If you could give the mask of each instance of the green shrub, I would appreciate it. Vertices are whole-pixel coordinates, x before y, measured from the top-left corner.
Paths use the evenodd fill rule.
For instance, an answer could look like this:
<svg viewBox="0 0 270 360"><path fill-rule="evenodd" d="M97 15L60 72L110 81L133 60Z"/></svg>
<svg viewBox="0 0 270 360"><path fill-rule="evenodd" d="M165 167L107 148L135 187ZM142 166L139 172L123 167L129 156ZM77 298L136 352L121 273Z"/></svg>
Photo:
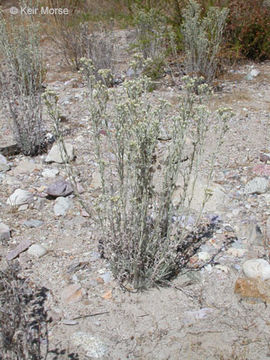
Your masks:
<svg viewBox="0 0 270 360"><path fill-rule="evenodd" d="M232 50L236 57L245 57L254 60L265 60L270 58L270 7L264 0L233 0L229 2L229 11L228 22L225 33L228 46Z"/></svg>

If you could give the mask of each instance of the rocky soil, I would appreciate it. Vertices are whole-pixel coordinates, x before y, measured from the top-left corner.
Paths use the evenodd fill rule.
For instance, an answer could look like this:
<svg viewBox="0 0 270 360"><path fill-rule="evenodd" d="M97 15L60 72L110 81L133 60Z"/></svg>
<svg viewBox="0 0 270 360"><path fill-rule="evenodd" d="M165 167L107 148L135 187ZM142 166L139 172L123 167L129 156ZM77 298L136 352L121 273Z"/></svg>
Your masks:
<svg viewBox="0 0 270 360"><path fill-rule="evenodd" d="M52 320L49 326L49 348L65 349L69 353L77 353L79 359L171 359L196 360L233 359L264 360L270 357L270 324L269 320L270 286L269 258L270 212L270 150L269 143L270 107L270 62L257 64L247 63L227 71L219 81L220 90L214 93L210 103L212 109L222 106L229 106L233 108L235 115L229 124L229 130L214 167L213 195L205 210L205 216L216 220L219 225L212 236L200 249L193 261L208 261L218 248L222 248L229 236L235 240L223 249L216 258L201 270L183 273L176 278L168 288L154 289L141 293L124 292L113 279L107 264L100 256L95 236L96 228L92 219L88 216L72 193L65 170L55 146L51 152L34 158L27 158L21 155L0 156L0 268L5 268L7 263L18 260L22 268L22 274L30 282L49 289L46 307ZM78 174L81 194L90 206L99 191L100 186L89 135L90 126L88 122L83 83L79 75L63 67L53 49L44 41L44 47L48 69L46 85L58 92L64 117L65 141L69 144L70 156L75 155L74 168ZM152 99L163 97L174 103L181 89L168 75L159 82ZM117 71L123 77L128 69L124 53L128 32L118 31L118 50ZM1 130L0 135L0 149L13 143L7 110L0 109ZM208 170L206 162L202 167L193 206L196 207L204 190L203 185ZM251 259L263 259L268 262L257 261L245 263ZM55 355L51 353L47 359L53 359ZM58 355L60 360L67 355ZM210 151L213 146L209 140ZM52 125L48 122L49 131Z"/></svg>

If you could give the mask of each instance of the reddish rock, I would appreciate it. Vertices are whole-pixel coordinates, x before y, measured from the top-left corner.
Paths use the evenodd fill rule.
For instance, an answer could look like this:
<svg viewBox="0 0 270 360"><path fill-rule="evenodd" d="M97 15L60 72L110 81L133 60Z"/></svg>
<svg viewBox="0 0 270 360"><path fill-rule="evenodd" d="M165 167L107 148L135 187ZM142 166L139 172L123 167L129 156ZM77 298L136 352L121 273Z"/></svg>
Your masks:
<svg viewBox="0 0 270 360"><path fill-rule="evenodd" d="M264 281L260 279L256 279L238 278L235 284L235 287L234 292L239 295L243 298L255 299L259 299L265 302L270 303L270 285L269 281Z"/></svg>

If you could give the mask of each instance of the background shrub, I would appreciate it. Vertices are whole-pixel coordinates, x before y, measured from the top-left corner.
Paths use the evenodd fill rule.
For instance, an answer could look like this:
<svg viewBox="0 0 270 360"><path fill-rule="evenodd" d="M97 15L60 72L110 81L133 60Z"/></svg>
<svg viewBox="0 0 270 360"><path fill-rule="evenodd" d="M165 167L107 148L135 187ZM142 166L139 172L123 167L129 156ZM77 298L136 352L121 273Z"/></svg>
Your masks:
<svg viewBox="0 0 270 360"><path fill-rule="evenodd" d="M223 38L223 32L225 25L226 18L228 14L228 10L215 7L209 7L204 17L201 16L202 9L199 3L192 0L188 2L187 6L183 11L183 20L182 31L184 44L185 60L185 69L186 73L204 77L207 82L211 81L215 78L218 62L218 54Z"/></svg>
<svg viewBox="0 0 270 360"><path fill-rule="evenodd" d="M7 108L13 121L13 130L15 139L20 150L26 155L35 155L44 151L46 147L44 125L42 115L42 104L41 100L42 86L46 71L43 66L42 56L40 49L39 29L35 24L26 22L21 24L16 24L15 20L8 26L2 13L0 13L0 49L2 57L2 61L0 67L0 81L1 93L0 97Z"/></svg>
<svg viewBox="0 0 270 360"><path fill-rule="evenodd" d="M264 0L233 0L228 3L230 13L229 11L228 22L225 34L228 47L232 49L236 57L245 57L252 60L265 60L270 58L270 4L268 5Z"/></svg>

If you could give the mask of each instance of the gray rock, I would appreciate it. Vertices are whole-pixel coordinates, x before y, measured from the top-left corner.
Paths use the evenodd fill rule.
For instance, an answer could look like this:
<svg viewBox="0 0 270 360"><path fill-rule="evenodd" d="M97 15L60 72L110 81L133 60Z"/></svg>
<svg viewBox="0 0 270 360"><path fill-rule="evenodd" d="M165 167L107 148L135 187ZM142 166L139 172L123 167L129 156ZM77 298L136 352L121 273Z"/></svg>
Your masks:
<svg viewBox="0 0 270 360"><path fill-rule="evenodd" d="M105 284L110 283L112 280L112 273L110 272L106 272L103 274L99 276L103 279L103 280Z"/></svg>
<svg viewBox="0 0 270 360"><path fill-rule="evenodd" d="M31 245L31 241L28 239L24 239L20 244L16 246L16 248L12 250L8 253L6 257L8 261L15 259L18 255L28 249Z"/></svg>
<svg viewBox="0 0 270 360"><path fill-rule="evenodd" d="M251 222L245 223L241 223L239 224L235 227L236 237L240 239L243 238L247 239L249 244L258 245L263 245L263 235L261 230L259 226L255 223L250 221Z"/></svg>
<svg viewBox="0 0 270 360"><path fill-rule="evenodd" d="M72 200L64 197L59 197L55 200L54 209L54 214L57 216L65 216L70 208L71 208L72 204Z"/></svg>
<svg viewBox="0 0 270 360"><path fill-rule="evenodd" d="M7 203L9 205L14 206L18 206L31 203L32 201L33 203L33 194L30 192L25 190L19 189L18 189L8 198Z"/></svg>
<svg viewBox="0 0 270 360"><path fill-rule="evenodd" d="M251 180L246 184L245 189L245 193L248 194L262 194L266 192L269 188L269 180L263 177L255 177L255 178Z"/></svg>
<svg viewBox="0 0 270 360"><path fill-rule="evenodd" d="M32 245L31 245L27 252L30 256L35 256L33 257L39 258L47 254L48 250L46 248L39 244L34 244Z"/></svg>
<svg viewBox="0 0 270 360"><path fill-rule="evenodd" d="M59 147L63 145L55 144L51 149L47 156L45 160L45 162L49 163L52 162L60 163L61 164L65 162L66 161L63 161L61 154L61 149L63 149ZM65 148L66 148L69 160L70 161L74 160L75 156L74 152L74 148L72 144L66 143L65 144ZM64 151L62 151L63 155L65 154Z"/></svg>
<svg viewBox="0 0 270 360"><path fill-rule="evenodd" d="M57 175L59 174L59 170L54 168L52 169L44 169L43 173L42 171L42 176L48 178L53 178Z"/></svg>
<svg viewBox="0 0 270 360"><path fill-rule="evenodd" d="M92 189L96 190L101 188L102 184L100 172L98 170L94 171L94 172L92 176L92 180L90 186Z"/></svg>
<svg viewBox="0 0 270 360"><path fill-rule="evenodd" d="M97 337L92 335L92 334L80 331L75 333L74 333L71 339L74 345L80 347L85 351L87 356L91 358L99 359L104 357L108 352L108 349L106 345Z"/></svg>
<svg viewBox="0 0 270 360"><path fill-rule="evenodd" d="M243 271L245 275L249 278L255 279L259 278L263 280L267 280L270 279L270 265L266 260L262 259L251 259L243 263L242 268Z"/></svg>
<svg viewBox="0 0 270 360"><path fill-rule="evenodd" d="M10 169L10 165L9 167L8 162L6 158L1 154L0 155L0 172L5 172L9 170Z"/></svg>
<svg viewBox="0 0 270 360"><path fill-rule="evenodd" d="M70 195L73 191L72 187L70 183L63 180L59 180L61 181L57 181L47 187L46 192L49 196L56 197L64 197Z"/></svg>
<svg viewBox="0 0 270 360"><path fill-rule="evenodd" d="M0 223L0 241L8 241L10 238L10 229L6 224L2 223Z"/></svg>
<svg viewBox="0 0 270 360"><path fill-rule="evenodd" d="M6 157L1 154L0 155L0 164L7 164L8 162L6 158Z"/></svg>
<svg viewBox="0 0 270 360"><path fill-rule="evenodd" d="M31 228L36 228L42 225L43 223L43 221L34 219L29 219L31 220L27 220L22 224L25 226Z"/></svg>
<svg viewBox="0 0 270 360"><path fill-rule="evenodd" d="M196 181L193 194L192 191L192 186L193 178L188 187L187 193L189 197L193 195L193 197L190 206L191 210L200 211L203 202L205 198L205 191L212 193L210 197L204 207L204 212L223 212L226 206L229 201L228 194L227 196L225 189L221 185L212 183L208 185L206 179L201 178ZM174 191L172 200L174 205L178 205L180 203L181 195L183 192L182 187L183 185L180 176L177 183L177 189ZM188 205L187 198L185 205Z"/></svg>

